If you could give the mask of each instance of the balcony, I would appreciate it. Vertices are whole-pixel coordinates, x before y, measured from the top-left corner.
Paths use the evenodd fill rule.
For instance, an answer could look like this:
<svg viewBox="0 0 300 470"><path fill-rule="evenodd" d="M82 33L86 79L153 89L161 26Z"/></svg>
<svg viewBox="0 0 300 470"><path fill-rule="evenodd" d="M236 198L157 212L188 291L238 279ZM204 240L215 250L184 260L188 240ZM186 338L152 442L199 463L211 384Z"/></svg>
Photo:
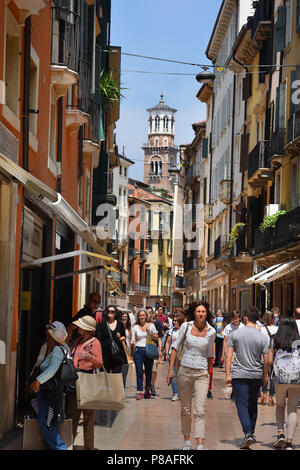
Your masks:
<svg viewBox="0 0 300 470"><path fill-rule="evenodd" d="M291 255L295 255L293 248L295 244L300 242L300 207L297 207L279 218L274 229L271 229L264 233L262 233L258 227L254 229L254 246L253 251L255 255L259 255L273 251L284 250L283 255L287 260L288 256L288 249L291 248Z"/></svg>
<svg viewBox="0 0 300 470"><path fill-rule="evenodd" d="M231 191L231 181L229 180L223 180L220 182L221 192L219 196L221 202L225 204L229 204L231 199L230 195Z"/></svg>
<svg viewBox="0 0 300 470"><path fill-rule="evenodd" d="M189 185L193 182L196 177L196 173L194 165L192 165L187 169L186 173L185 178L186 176L186 184Z"/></svg>
<svg viewBox="0 0 300 470"><path fill-rule="evenodd" d="M210 224L212 223L214 219L213 214L213 204L205 204L204 207L204 221L206 224Z"/></svg>
<svg viewBox="0 0 300 470"><path fill-rule="evenodd" d="M288 121L287 142L287 144L285 148L285 151L293 157L298 156L300 151L300 111L298 111L291 116Z"/></svg>
<svg viewBox="0 0 300 470"><path fill-rule="evenodd" d="M149 252L148 250L141 250L140 253L140 261L143 262L148 260Z"/></svg>
<svg viewBox="0 0 300 470"><path fill-rule="evenodd" d="M260 0L252 3L256 4L256 9L252 19L251 26L251 37L252 41L263 41L271 37L272 33L272 15L271 2L268 0Z"/></svg>
<svg viewBox="0 0 300 470"><path fill-rule="evenodd" d="M214 259L216 260L220 258L222 254L226 253L226 257L229 249L229 237L227 236L221 235L216 239L214 249Z"/></svg>
<svg viewBox="0 0 300 470"><path fill-rule="evenodd" d="M283 157L285 153L284 149L285 145L285 141L286 133L285 129L277 129L272 135L270 145L268 149L268 157L274 166L279 167L281 166L281 157Z"/></svg>
<svg viewBox="0 0 300 470"><path fill-rule="evenodd" d="M129 247L128 252L129 259L133 259L137 258L138 254L137 256L137 250L135 248Z"/></svg>
<svg viewBox="0 0 300 470"><path fill-rule="evenodd" d="M235 258L236 263L241 263L252 262L252 258L249 253L248 248L247 237L247 233L245 227L240 227L239 230L238 237L234 242L233 248L230 253L230 256Z"/></svg>
<svg viewBox="0 0 300 470"><path fill-rule="evenodd" d="M79 69L80 35L80 16L64 8L56 7L52 7L51 38L51 84L56 95L56 99L67 94L69 88L77 82ZM62 17L62 12L64 15L64 21L60 21Z"/></svg>
<svg viewBox="0 0 300 470"><path fill-rule="evenodd" d="M254 148L249 154L248 161L248 182L251 186L256 187L263 187L267 185L268 181L272 181L274 172L268 165L267 160L267 154L269 147L269 141L259 141L257 145Z"/></svg>
<svg viewBox="0 0 300 470"><path fill-rule="evenodd" d="M149 294L150 290L150 286L142 285L141 285L137 283L131 283L129 286L129 295L142 294Z"/></svg>
<svg viewBox="0 0 300 470"><path fill-rule="evenodd" d="M83 159L86 160L92 158L93 164L93 168L97 168L99 163L100 151L100 145L93 141L89 139L84 139L83 142Z"/></svg>
<svg viewBox="0 0 300 470"><path fill-rule="evenodd" d="M79 128L82 124L88 124L91 111L91 98L90 94L91 82L91 65L86 61L80 58L79 63L79 79L72 88L68 90L66 113L66 126L70 128L71 132L77 132Z"/></svg>

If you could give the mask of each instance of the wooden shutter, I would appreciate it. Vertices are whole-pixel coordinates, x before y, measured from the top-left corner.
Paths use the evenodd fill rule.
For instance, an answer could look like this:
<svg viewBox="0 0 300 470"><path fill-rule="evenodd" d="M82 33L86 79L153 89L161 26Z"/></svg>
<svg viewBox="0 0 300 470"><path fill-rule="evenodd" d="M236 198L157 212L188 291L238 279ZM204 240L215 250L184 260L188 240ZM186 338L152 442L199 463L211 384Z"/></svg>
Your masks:
<svg viewBox="0 0 300 470"><path fill-rule="evenodd" d="M202 158L204 158L204 159L208 157L208 138L202 138Z"/></svg>
<svg viewBox="0 0 300 470"><path fill-rule="evenodd" d="M243 172L247 170L248 166L248 160L249 138L249 134L242 134L241 137L241 144L240 163L240 172Z"/></svg>
<svg viewBox="0 0 300 470"><path fill-rule="evenodd" d="M249 72L243 80L243 101L246 101L251 97L252 93L252 76Z"/></svg>
<svg viewBox="0 0 300 470"><path fill-rule="evenodd" d="M276 53L282 51L285 47L285 41L286 19L286 9L284 4L283 6L282 6L278 8L278 12L277 21L275 25L275 51Z"/></svg>

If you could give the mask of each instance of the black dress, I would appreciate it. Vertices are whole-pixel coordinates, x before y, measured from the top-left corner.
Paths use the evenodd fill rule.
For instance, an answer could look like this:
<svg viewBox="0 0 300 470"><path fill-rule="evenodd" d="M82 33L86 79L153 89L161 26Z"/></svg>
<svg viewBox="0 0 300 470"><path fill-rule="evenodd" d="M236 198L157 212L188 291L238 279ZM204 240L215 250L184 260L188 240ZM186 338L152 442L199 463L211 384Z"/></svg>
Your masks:
<svg viewBox="0 0 300 470"><path fill-rule="evenodd" d="M114 331L111 330L111 336L109 330L109 324L105 320L97 326L97 336L101 343L103 359L104 367L107 372L117 373L121 373L123 364L127 364L127 359L123 347L122 342L120 342L116 335L120 333L121 338L126 336L124 326L118 319L116 327ZM111 348L112 344L112 337L118 347L120 355L116 358L112 358L112 352Z"/></svg>

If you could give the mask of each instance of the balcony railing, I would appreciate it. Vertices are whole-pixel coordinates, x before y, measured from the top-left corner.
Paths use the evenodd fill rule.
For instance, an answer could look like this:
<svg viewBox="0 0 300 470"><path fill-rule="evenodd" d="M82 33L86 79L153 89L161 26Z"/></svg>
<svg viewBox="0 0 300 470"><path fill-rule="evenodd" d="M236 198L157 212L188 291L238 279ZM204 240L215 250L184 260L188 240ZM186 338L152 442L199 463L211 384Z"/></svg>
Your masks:
<svg viewBox="0 0 300 470"><path fill-rule="evenodd" d="M51 39L51 64L54 65L64 66L76 72L80 71L79 70L80 44L80 18L77 14L62 7L52 7Z"/></svg>
<svg viewBox="0 0 300 470"><path fill-rule="evenodd" d="M144 293L146 294L150 292L150 286L141 285L136 283L131 283L129 286L129 291L132 292L140 293Z"/></svg>
<svg viewBox="0 0 300 470"><path fill-rule="evenodd" d="M179 289L185 289L186 287L186 278L182 276L178 275L176 275L176 288Z"/></svg>
<svg viewBox="0 0 300 470"><path fill-rule="evenodd" d="M160 295L168 296L171 295L171 286L161 286Z"/></svg>
<svg viewBox="0 0 300 470"><path fill-rule="evenodd" d="M269 147L269 142L267 141L259 141L252 151L249 153L248 162L248 179L249 179L254 175L257 170L264 168L268 168L267 163L267 151Z"/></svg>
<svg viewBox="0 0 300 470"><path fill-rule="evenodd" d="M298 111L291 116L288 121L287 143L288 144L292 142L298 137L300 137L300 111Z"/></svg>
<svg viewBox="0 0 300 470"><path fill-rule="evenodd" d="M255 254L261 254L269 251L281 249L300 240L300 207L298 207L281 216L280 216L276 224L275 228L262 233L259 228L254 228L254 244Z"/></svg>
<svg viewBox="0 0 300 470"><path fill-rule="evenodd" d="M214 249L214 259L216 260L220 258L222 254L223 253L228 251L229 249L229 237L227 236L221 235L216 239Z"/></svg>
<svg viewBox="0 0 300 470"><path fill-rule="evenodd" d="M268 154L269 158L273 157L275 155L284 155L284 151L285 143L286 132L285 129L277 129L272 135L270 145L268 150Z"/></svg>
<svg viewBox="0 0 300 470"><path fill-rule="evenodd" d="M207 224L211 224L213 221L214 220L213 215L213 204L205 204L204 207L204 222Z"/></svg>
<svg viewBox="0 0 300 470"><path fill-rule="evenodd" d="M131 247L129 247L128 252L129 259L130 258L136 258L137 256L136 249Z"/></svg>
<svg viewBox="0 0 300 470"><path fill-rule="evenodd" d="M240 253L244 253L248 251L247 246L247 242L246 231L244 227L243 229L239 229L238 237L236 238L234 242L233 247L230 253L230 256L235 257L239 256Z"/></svg>
<svg viewBox="0 0 300 470"><path fill-rule="evenodd" d="M260 0L252 3L256 4L256 9L252 19L251 30L251 40L263 40L269 38L271 33L272 17L271 3L270 0Z"/></svg>

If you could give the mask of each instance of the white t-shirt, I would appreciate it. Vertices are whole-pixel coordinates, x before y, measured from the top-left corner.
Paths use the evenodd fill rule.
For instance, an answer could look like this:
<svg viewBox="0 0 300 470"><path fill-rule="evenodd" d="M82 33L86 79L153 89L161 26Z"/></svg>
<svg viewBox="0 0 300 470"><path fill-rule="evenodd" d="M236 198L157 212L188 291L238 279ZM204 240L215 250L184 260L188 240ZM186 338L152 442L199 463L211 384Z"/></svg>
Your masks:
<svg viewBox="0 0 300 470"><path fill-rule="evenodd" d="M134 325L132 329L132 336L135 342L137 348L138 347L146 347L147 332L146 331L142 331L139 325ZM155 327L153 323L149 324L149 329L151 333L156 334L157 332L156 328Z"/></svg>
<svg viewBox="0 0 300 470"><path fill-rule="evenodd" d="M237 330L245 326L244 325L241 321L237 326L231 323L230 323L224 328L223 335L225 337L229 337L232 332Z"/></svg>
<svg viewBox="0 0 300 470"><path fill-rule="evenodd" d="M296 321L295 319L298 329L300 335L300 319L296 319Z"/></svg>
<svg viewBox="0 0 300 470"><path fill-rule="evenodd" d="M133 313L129 313L129 314L131 325L132 326L136 323L136 319Z"/></svg>
<svg viewBox="0 0 300 470"><path fill-rule="evenodd" d="M272 325L267 327L269 331L271 336L275 334L276 334L277 330L278 330L278 326ZM261 329L261 333L263 333L268 339L270 345L270 339L269 335L265 326L264 325Z"/></svg>

